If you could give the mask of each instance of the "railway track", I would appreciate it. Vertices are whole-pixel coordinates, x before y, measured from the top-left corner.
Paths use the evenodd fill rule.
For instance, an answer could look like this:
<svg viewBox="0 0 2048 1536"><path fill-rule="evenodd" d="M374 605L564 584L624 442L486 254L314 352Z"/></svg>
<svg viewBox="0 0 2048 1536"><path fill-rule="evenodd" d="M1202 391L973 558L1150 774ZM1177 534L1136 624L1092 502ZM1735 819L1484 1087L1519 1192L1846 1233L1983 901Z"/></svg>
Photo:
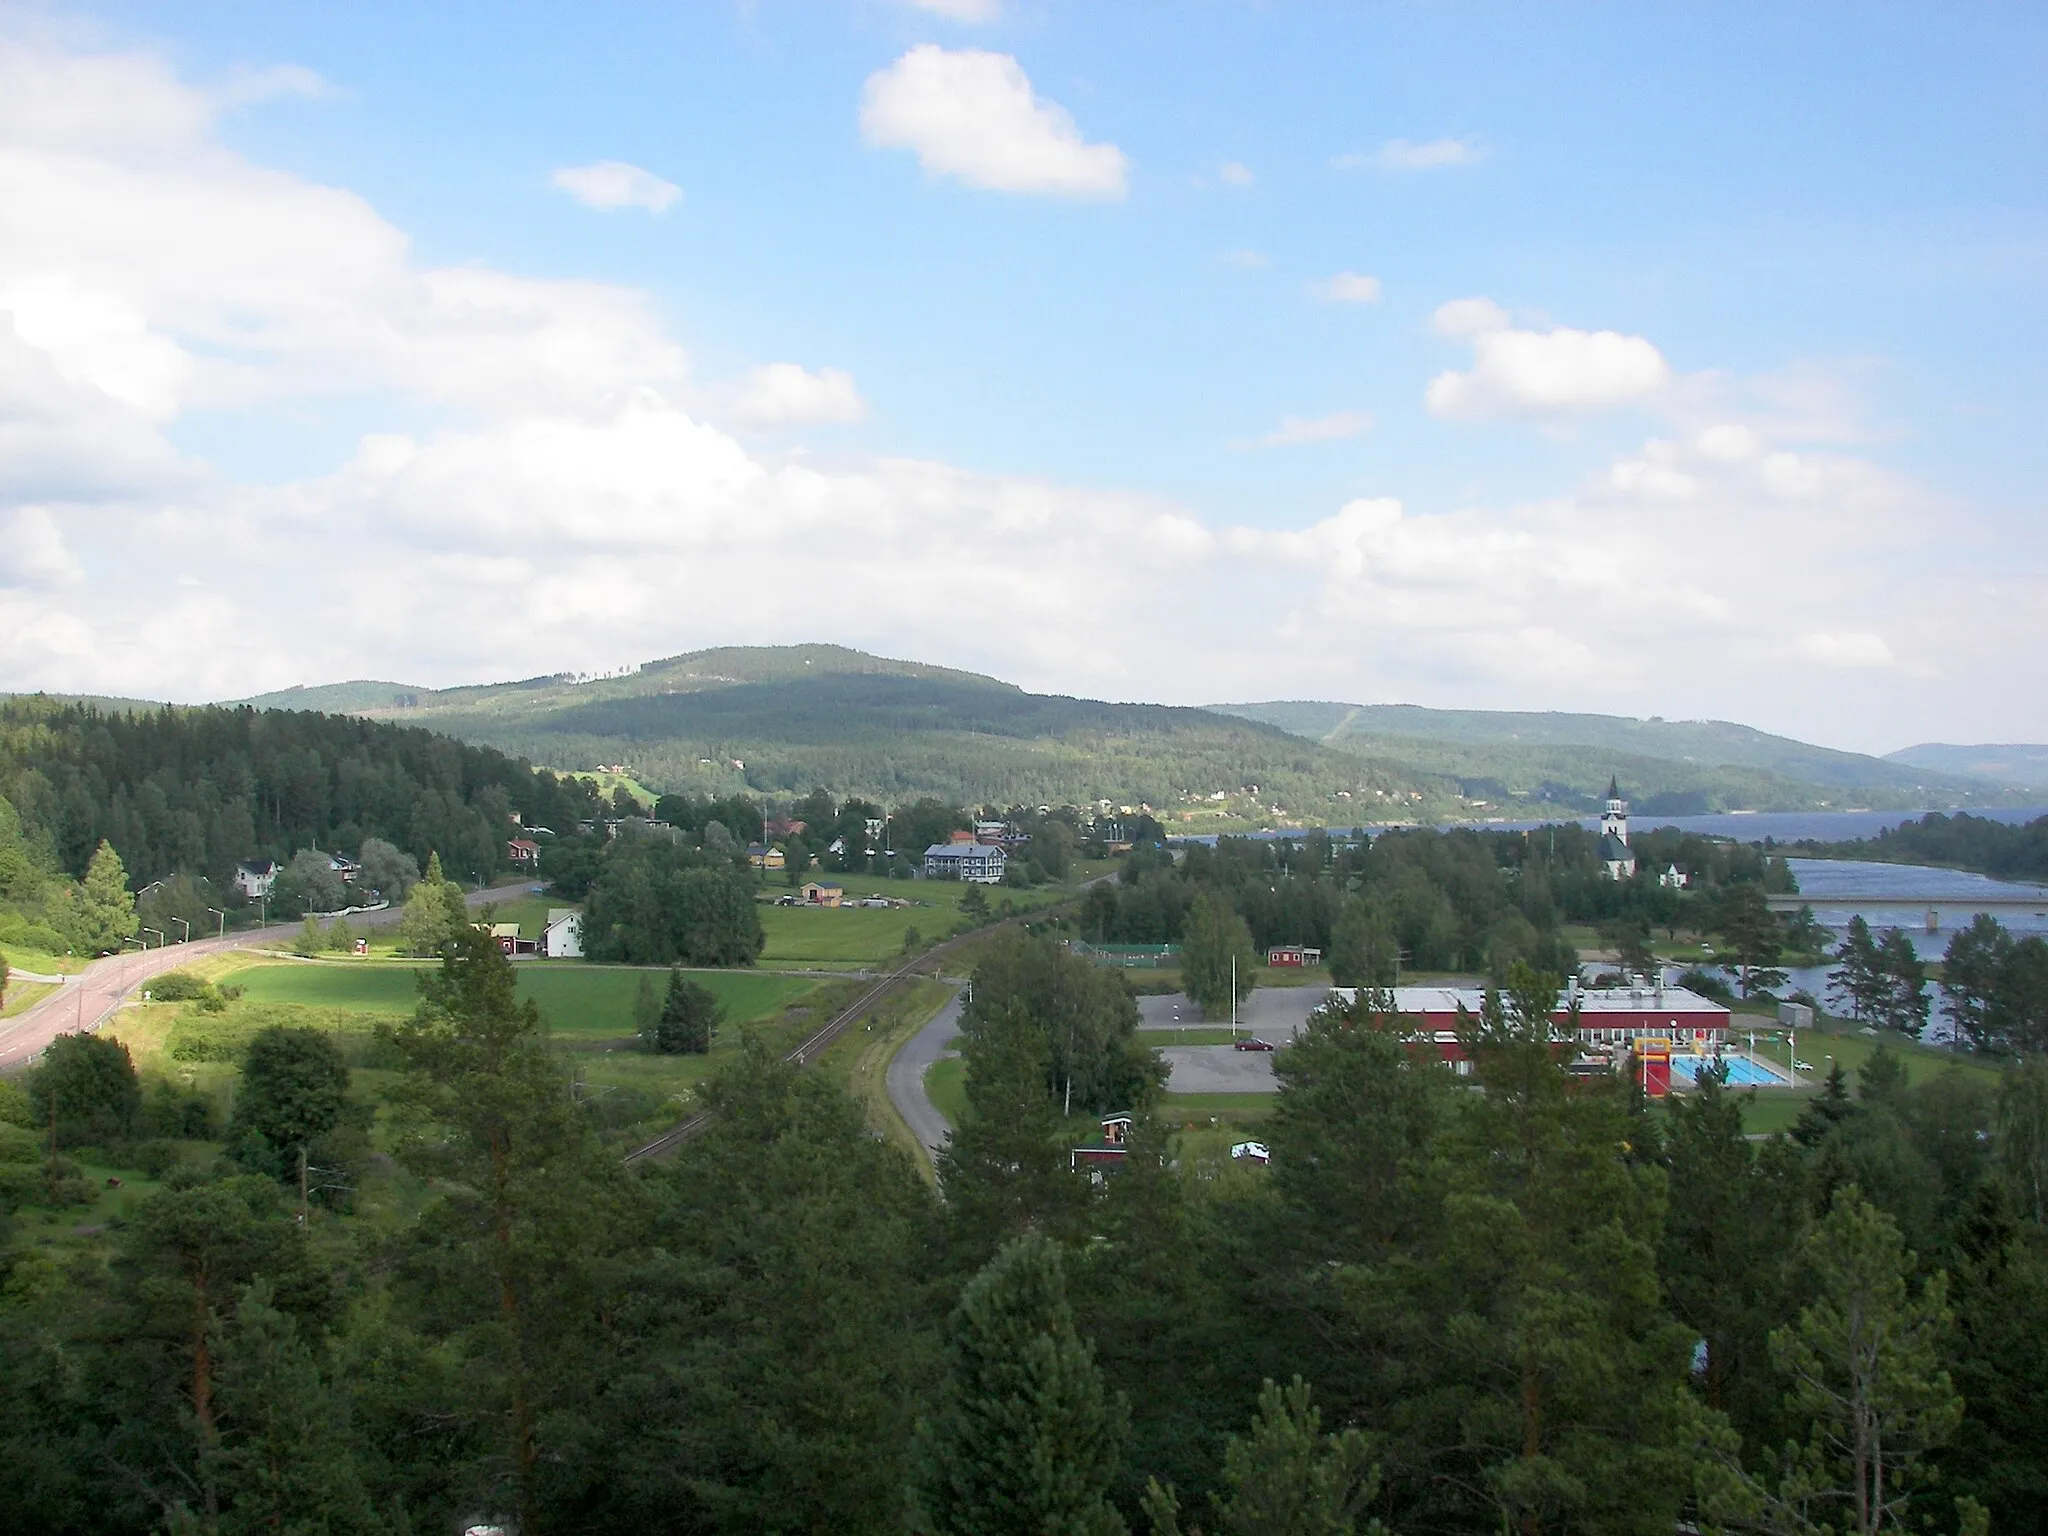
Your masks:
<svg viewBox="0 0 2048 1536"><path fill-rule="evenodd" d="M1009 917L1001 922L946 940L882 977L800 1043L784 1054L783 1061L800 1068L806 1066L901 984L929 968L934 970L947 954L970 941L983 938L1021 920ZM713 1110L700 1110L649 1142L626 1153L624 1161L630 1165L667 1156L687 1140L700 1133L714 1118Z"/></svg>

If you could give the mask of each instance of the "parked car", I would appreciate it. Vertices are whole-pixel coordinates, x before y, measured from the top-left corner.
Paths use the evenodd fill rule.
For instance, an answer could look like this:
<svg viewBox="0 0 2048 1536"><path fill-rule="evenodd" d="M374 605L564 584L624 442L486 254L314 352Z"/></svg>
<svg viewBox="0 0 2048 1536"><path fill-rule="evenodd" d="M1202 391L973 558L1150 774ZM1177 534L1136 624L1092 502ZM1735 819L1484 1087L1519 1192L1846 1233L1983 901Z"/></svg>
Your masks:
<svg viewBox="0 0 2048 1536"><path fill-rule="evenodd" d="M1271 1052L1276 1049L1275 1045L1255 1036L1237 1039L1234 1043L1234 1049L1240 1051Z"/></svg>

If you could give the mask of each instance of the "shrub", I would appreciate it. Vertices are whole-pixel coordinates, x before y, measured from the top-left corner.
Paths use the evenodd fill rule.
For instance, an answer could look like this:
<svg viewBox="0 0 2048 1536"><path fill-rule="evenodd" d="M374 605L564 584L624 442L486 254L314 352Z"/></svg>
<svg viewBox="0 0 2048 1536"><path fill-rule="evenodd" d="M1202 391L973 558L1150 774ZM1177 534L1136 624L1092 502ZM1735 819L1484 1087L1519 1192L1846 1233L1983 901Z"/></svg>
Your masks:
<svg viewBox="0 0 2048 1536"><path fill-rule="evenodd" d="M181 1161L179 1151L167 1141L152 1140L136 1144L130 1151L129 1158L131 1165L151 1179L160 1180Z"/></svg>
<svg viewBox="0 0 2048 1536"><path fill-rule="evenodd" d="M215 995L213 986L202 978L186 970L172 970L159 975L150 983L149 990L154 1001L168 1002L195 1001Z"/></svg>
<svg viewBox="0 0 2048 1536"><path fill-rule="evenodd" d="M41 1141L32 1131L17 1125L0 1123L0 1165L12 1165L34 1163L42 1157Z"/></svg>

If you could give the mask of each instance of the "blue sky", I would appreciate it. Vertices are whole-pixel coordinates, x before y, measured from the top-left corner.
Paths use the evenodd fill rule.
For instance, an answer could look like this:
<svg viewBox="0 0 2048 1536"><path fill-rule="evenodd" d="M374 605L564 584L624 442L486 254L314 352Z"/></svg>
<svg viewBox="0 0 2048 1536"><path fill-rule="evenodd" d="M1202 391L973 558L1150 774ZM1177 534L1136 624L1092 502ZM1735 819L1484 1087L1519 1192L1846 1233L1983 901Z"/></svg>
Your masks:
<svg viewBox="0 0 2048 1536"><path fill-rule="evenodd" d="M1110 7L957 0L952 3L648 8L138 6L0 11L16 108L0 107L0 313L15 319L0 455L0 631L14 684L206 697L365 673L433 684L592 668L718 643L827 639L990 671L1037 688L1176 701L1281 696L1722 716L1857 748L2048 736L2043 635L2044 92L2048 15L2036 7ZM71 108L98 99L114 123L80 128Z"/></svg>

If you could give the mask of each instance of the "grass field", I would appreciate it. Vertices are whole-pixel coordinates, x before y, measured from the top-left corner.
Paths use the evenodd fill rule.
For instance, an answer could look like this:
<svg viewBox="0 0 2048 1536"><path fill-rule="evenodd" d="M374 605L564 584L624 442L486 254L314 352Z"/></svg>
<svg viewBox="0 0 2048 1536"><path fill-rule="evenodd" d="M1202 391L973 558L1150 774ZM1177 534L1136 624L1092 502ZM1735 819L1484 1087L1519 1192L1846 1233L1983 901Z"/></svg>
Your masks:
<svg viewBox="0 0 2048 1536"><path fill-rule="evenodd" d="M4 1005L0 1005L0 1018L12 1017L33 1006L56 990L59 984L53 983L28 982L10 979L6 988Z"/></svg>
<svg viewBox="0 0 2048 1536"><path fill-rule="evenodd" d="M245 988L248 1001L345 1009L390 1017L410 1015L419 997L415 978L420 966L344 960L308 963L267 962L234 971L231 980ZM643 977L652 979L658 991L666 986L665 973L658 970L559 964L520 966L517 973L520 998L533 998L553 1033L560 1037L619 1037L633 1032L632 1009ZM694 971L689 975L722 1003L729 1025L758 1020L780 1012L817 987L815 980L743 971Z"/></svg>
<svg viewBox="0 0 2048 1536"><path fill-rule="evenodd" d="M925 943L948 936L961 918L959 901L971 887L957 882L846 877L849 898L877 894L915 903L907 908L872 909L847 906L836 908L761 906L760 914L767 941L761 964L829 968L871 967L901 954L906 929L915 928ZM993 914L1036 910L1071 894L1066 888L1048 886L1031 891L981 887ZM782 887L764 886L764 893L782 894ZM834 880L840 877L820 874L819 879Z"/></svg>
<svg viewBox="0 0 2048 1536"><path fill-rule="evenodd" d="M954 1128L964 1123L969 1111L965 1083L965 1061L957 1056L943 1059L933 1064L927 1071L925 1078L926 1093L934 1106Z"/></svg>

